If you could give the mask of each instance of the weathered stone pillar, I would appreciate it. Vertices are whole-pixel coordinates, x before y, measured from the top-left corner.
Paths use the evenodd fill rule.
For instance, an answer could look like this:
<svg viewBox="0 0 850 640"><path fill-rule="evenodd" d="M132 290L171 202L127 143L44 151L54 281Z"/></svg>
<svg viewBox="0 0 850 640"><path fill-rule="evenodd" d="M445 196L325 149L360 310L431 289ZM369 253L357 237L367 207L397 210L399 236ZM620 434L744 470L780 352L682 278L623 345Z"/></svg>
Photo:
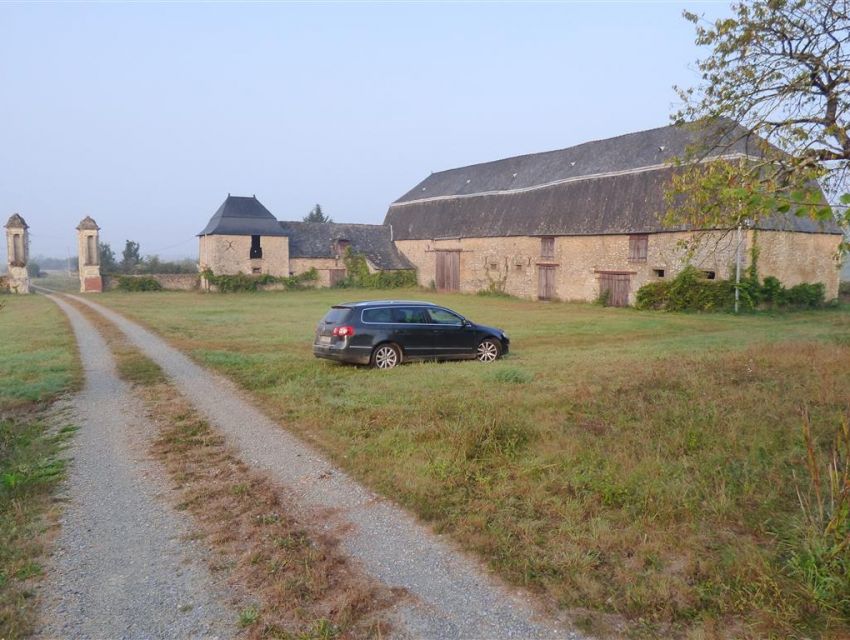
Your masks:
<svg viewBox="0 0 850 640"><path fill-rule="evenodd" d="M27 294L31 292L27 267L29 247L28 230L28 225L20 215L16 213L11 216L6 224L8 273L8 283L9 289L12 293Z"/></svg>
<svg viewBox="0 0 850 640"><path fill-rule="evenodd" d="M102 292L102 281L100 271L99 248L99 227L91 217L86 216L77 227L78 233L78 245L80 288L80 292Z"/></svg>

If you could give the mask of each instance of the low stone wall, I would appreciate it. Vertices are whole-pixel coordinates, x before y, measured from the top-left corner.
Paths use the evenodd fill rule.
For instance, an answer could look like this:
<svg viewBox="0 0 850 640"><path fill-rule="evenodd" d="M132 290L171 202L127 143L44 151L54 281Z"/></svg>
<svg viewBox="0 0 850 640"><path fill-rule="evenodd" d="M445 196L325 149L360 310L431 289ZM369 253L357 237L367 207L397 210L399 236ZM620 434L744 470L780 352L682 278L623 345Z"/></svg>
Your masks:
<svg viewBox="0 0 850 640"><path fill-rule="evenodd" d="M165 290L182 291L191 291L200 289L200 274L146 274L144 275L107 275L103 276L103 290L114 290L118 288L119 282L119 278L123 277L136 278L151 278L157 281Z"/></svg>

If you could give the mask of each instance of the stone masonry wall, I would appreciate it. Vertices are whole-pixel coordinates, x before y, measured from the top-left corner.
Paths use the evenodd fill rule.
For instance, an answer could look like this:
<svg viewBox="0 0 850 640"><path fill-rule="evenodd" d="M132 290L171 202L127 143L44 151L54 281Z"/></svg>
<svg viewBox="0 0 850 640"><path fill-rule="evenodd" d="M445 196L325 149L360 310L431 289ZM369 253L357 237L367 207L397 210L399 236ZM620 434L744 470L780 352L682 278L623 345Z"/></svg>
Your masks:
<svg viewBox="0 0 850 640"><path fill-rule="evenodd" d="M663 279L671 279L684 267L687 250L685 243L693 239L693 234L673 232L648 235L647 261L629 261L629 235L593 236L561 236L555 238L554 259L543 263L556 265L555 288L556 297L563 300L592 301L599 295L599 271L629 272L631 276L629 303L634 303L634 294L643 284L661 279L657 272L663 271ZM539 237L522 236L501 238L471 238L444 240L404 240L396 242L397 246L416 266L420 286L430 286L436 279L436 250L460 250L460 291L473 292L493 287L518 297L533 298L538 297L538 266L541 262L541 241ZM759 232L757 242L761 248L759 270L761 276L774 275L789 286L802 281L822 282L826 285L828 298L837 296L838 278L837 263L833 260L840 238L823 234L805 234L781 232ZM733 277L737 241L735 231L730 233L710 232L702 233L690 262L700 269L713 272L717 278ZM743 232L741 238L742 269L749 265L749 249L754 232Z"/></svg>
<svg viewBox="0 0 850 640"><path fill-rule="evenodd" d="M106 275L102 276L104 290L114 290L119 287L120 277L141 278L151 278L159 282L163 289L177 291L187 291L198 290L200 286L200 278L199 274L147 274L143 275L132 275L128 276L110 275Z"/></svg>
<svg viewBox="0 0 850 640"><path fill-rule="evenodd" d="M342 259L326 258L290 258L290 271L292 275L297 275L305 272L314 267L318 271L319 279L315 281L313 286L322 287L326 287L330 286L330 269L346 269Z"/></svg>
<svg viewBox="0 0 850 640"><path fill-rule="evenodd" d="M199 237L199 247L200 265L201 271L209 267L216 275L234 275L238 273L250 274L255 273L277 276L290 276L288 237L282 236L261 236L262 259L250 259L251 236L208 235Z"/></svg>

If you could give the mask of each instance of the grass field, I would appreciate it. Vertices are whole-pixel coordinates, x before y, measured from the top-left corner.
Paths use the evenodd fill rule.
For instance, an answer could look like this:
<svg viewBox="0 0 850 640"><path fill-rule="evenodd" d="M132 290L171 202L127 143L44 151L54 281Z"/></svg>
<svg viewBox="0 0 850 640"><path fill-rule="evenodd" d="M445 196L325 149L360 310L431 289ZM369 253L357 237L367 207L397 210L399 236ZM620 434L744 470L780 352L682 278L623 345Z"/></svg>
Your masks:
<svg viewBox="0 0 850 640"><path fill-rule="evenodd" d="M840 516L826 534L829 504L819 518L800 508L797 492L814 500L803 416L811 423L811 461L822 468L850 406L850 314L847 310L773 315L684 315L423 292L362 292L326 290L285 293L218 295L184 293L104 294L98 300L152 327L201 362L233 378L286 426L317 444L354 475L403 504L480 556L509 580L539 592L544 599L570 611L581 627L604 635L622 620L629 635L651 637L660 633L704 637L846 637L850 615L850 574L840 544L850 527ZM378 297L427 298L449 306L479 322L503 327L512 337L512 355L490 366L474 362L413 364L387 373L314 360L310 346L315 324L333 302Z"/></svg>
<svg viewBox="0 0 850 640"><path fill-rule="evenodd" d="M80 370L70 328L56 306L42 297L34 296L0 296L0 541L0 638L22 638L31 632L34 616L33 595L31 579L42 574L40 559L44 551L45 514L49 510L52 491L64 473L64 463L61 457L62 444L74 430L71 426L56 430L46 423L45 413L52 401L79 383Z"/></svg>

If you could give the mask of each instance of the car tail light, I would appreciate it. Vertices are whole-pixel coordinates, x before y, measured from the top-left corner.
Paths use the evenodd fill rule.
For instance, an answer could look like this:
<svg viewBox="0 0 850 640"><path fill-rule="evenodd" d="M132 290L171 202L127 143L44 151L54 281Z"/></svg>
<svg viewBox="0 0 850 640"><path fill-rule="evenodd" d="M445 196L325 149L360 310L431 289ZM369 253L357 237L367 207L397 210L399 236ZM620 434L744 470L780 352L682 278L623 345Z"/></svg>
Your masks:
<svg viewBox="0 0 850 640"><path fill-rule="evenodd" d="M341 337L352 336L354 335L355 331L353 326L339 326L333 328L333 335Z"/></svg>

